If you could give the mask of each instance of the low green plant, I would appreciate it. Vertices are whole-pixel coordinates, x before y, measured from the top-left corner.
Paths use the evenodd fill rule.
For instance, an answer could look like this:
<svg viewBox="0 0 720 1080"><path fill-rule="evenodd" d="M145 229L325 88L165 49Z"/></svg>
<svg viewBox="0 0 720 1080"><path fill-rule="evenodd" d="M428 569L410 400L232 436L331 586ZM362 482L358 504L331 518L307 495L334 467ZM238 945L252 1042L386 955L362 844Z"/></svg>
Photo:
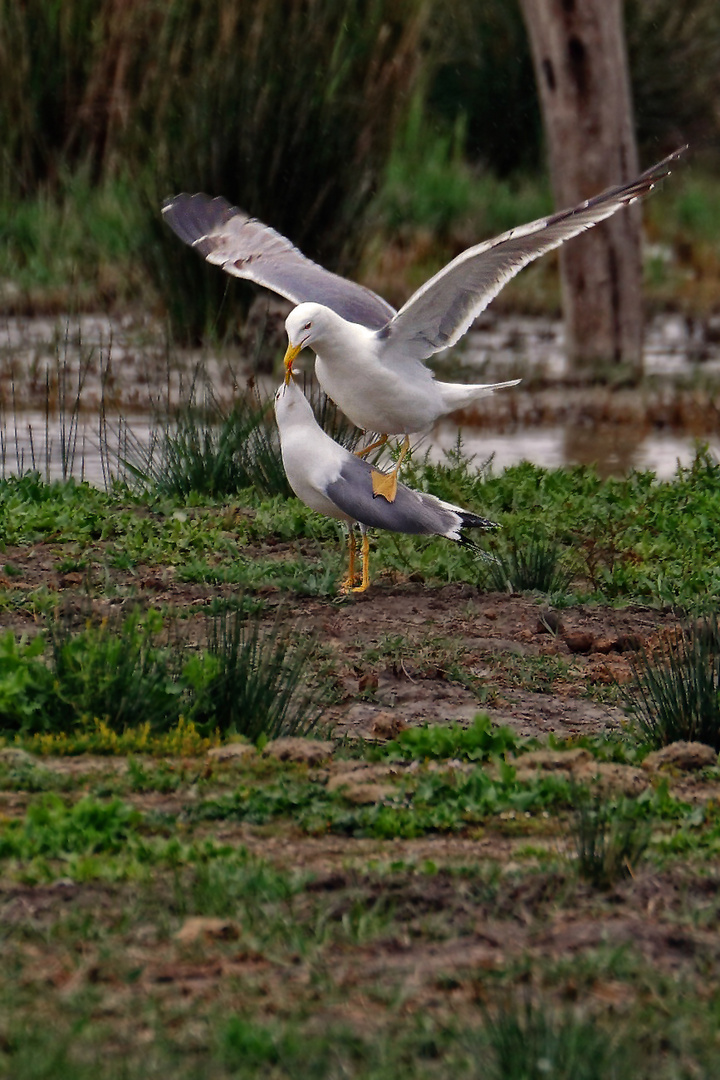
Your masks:
<svg viewBox="0 0 720 1080"><path fill-rule="evenodd" d="M42 730L46 723L48 706L55 696L52 673L42 659L46 644L44 635L38 634L29 642L22 638L18 641L12 631L8 630L0 638L0 728L10 731Z"/></svg>
<svg viewBox="0 0 720 1080"><path fill-rule="evenodd" d="M104 720L94 718L89 722L74 726L67 731L50 731L16 735L14 740L28 751L45 756L73 756L84 753L98 755L126 755L139 754L157 757L178 756L183 758L202 757L213 747L219 745L220 737L218 731L203 736L192 723L181 716L177 723L162 732L152 730L149 722L127 727L121 731L117 731Z"/></svg>
<svg viewBox="0 0 720 1080"><path fill-rule="evenodd" d="M74 724L95 718L104 721L118 732L129 726L146 723L154 730L165 730L178 721L181 709L180 699L182 692L180 657L177 650L158 643L164 628L162 616L153 609L143 613L137 608L117 625L105 620L98 625L89 624L78 633L57 618L49 620L49 639L51 646L54 680L57 690L55 727L68 729Z"/></svg>
<svg viewBox="0 0 720 1080"><path fill-rule="evenodd" d="M176 872L173 895L173 912L182 917L193 915L207 915L221 917L244 916L246 909L251 909L254 916L260 919L263 905L287 901L302 888L302 877L274 868L263 860L249 854L243 849L229 857L200 861L192 866L189 873Z"/></svg>
<svg viewBox="0 0 720 1080"><path fill-rule="evenodd" d="M478 714L468 728L456 723L445 725L426 725L408 728L380 749L383 756L396 756L411 760L440 759L456 759L479 762L517 752L520 740L509 728L494 725L486 714Z"/></svg>
<svg viewBox="0 0 720 1080"><path fill-rule="evenodd" d="M33 859L37 857L56 858L69 855L88 855L101 852L115 855L123 850L130 835L136 831L141 821L140 813L118 799L103 802L87 795L70 807L54 793L46 793L30 805L24 820L7 822L0 836L0 858Z"/></svg>
<svg viewBox="0 0 720 1080"><path fill-rule="evenodd" d="M633 678L626 694L626 702L634 714L641 735L652 746L657 748L679 740L700 741L720 750L720 627L717 614L700 618L682 631L669 634L651 649L642 649L631 661Z"/></svg>
<svg viewBox="0 0 720 1080"><path fill-rule="evenodd" d="M650 839L649 823L641 818L626 803L611 804L600 795L592 797L581 791L576 798L576 811L571 830L577 858L576 866L579 877L600 889L609 889L622 879L631 875L644 854Z"/></svg>

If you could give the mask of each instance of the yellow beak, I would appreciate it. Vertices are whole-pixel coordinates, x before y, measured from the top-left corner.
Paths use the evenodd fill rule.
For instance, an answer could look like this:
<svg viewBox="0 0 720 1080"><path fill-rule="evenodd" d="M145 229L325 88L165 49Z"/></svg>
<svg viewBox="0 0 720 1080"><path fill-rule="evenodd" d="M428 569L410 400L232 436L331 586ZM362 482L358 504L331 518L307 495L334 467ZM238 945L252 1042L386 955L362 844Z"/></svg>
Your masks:
<svg viewBox="0 0 720 1080"><path fill-rule="evenodd" d="M302 348L302 344L293 346L294 345L289 344L285 354L284 360L285 374L284 381L286 386L288 384L292 375L292 366Z"/></svg>

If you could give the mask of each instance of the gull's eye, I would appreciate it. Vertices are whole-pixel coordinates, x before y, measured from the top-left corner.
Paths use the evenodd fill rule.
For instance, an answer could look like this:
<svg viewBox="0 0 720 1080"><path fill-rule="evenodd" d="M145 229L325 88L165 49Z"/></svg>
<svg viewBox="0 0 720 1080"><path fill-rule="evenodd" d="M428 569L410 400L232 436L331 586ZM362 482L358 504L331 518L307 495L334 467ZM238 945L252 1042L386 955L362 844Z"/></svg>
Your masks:
<svg viewBox="0 0 720 1080"><path fill-rule="evenodd" d="M304 330L309 330L312 326L312 322L305 323Z"/></svg>

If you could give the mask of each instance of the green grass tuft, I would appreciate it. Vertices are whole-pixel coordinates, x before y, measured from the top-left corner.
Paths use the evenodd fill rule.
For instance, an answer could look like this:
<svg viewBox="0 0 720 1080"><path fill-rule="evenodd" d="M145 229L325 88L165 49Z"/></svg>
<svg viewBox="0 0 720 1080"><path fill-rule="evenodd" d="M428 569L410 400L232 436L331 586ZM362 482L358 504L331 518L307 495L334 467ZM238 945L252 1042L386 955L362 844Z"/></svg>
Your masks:
<svg viewBox="0 0 720 1080"><path fill-rule="evenodd" d="M642 858L650 840L650 830L647 822L640 819L632 806L626 803L610 804L599 795L592 798L581 792L578 796L576 813L571 829L577 857L577 872L581 878L599 889L607 890L626 877L631 876Z"/></svg>
<svg viewBox="0 0 720 1080"><path fill-rule="evenodd" d="M549 1007L532 1003L528 996L525 1002L503 1007L493 1016L487 1017L484 1035L491 1049L493 1064L487 1075L494 1080L545 1080L549 1076L555 1080L607 1080L611 1077L631 1077L631 1073L604 1030L591 1021L579 1019L569 1014L555 1016Z"/></svg>
<svg viewBox="0 0 720 1080"><path fill-rule="evenodd" d="M493 559L484 561L481 568L486 582L495 590L513 592L535 591L545 593L560 593L566 591L572 577L561 563L566 550L557 539L536 528L491 538L486 542Z"/></svg>
<svg viewBox="0 0 720 1080"><path fill-rule="evenodd" d="M667 637L651 650L643 649L632 662L633 681L627 696L628 705L634 713L640 731L649 744L657 748L679 740L698 741L720 750L720 625L714 613L689 625L686 630Z"/></svg>
<svg viewBox="0 0 720 1080"><path fill-rule="evenodd" d="M269 629L263 627L259 619L247 619L235 612L221 612L208 621L206 647L202 654L188 661L183 670L183 679L194 695L187 713L200 732L237 733L255 742L261 737L272 739L284 735L307 735L315 728L321 716L325 697L323 685L312 686L311 662L315 649L315 643L280 619Z"/></svg>

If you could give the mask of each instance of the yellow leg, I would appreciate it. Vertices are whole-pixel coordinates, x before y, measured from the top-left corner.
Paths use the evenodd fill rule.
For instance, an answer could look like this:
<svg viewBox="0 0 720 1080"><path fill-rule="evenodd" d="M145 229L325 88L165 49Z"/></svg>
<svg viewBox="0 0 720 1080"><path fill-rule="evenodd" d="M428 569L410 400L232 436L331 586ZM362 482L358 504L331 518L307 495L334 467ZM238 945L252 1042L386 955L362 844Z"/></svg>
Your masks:
<svg viewBox="0 0 720 1080"><path fill-rule="evenodd" d="M373 450L385 445L388 440L388 435L385 434L361 450L354 452L356 456L363 458Z"/></svg>
<svg viewBox="0 0 720 1080"><path fill-rule="evenodd" d="M349 591L357 593L361 593L367 590L369 586L369 540L366 532L363 536L362 547L362 581L360 586L354 587Z"/></svg>
<svg viewBox="0 0 720 1080"><path fill-rule="evenodd" d="M342 582L339 587L340 593L346 593L352 590L355 583L355 569L356 541L354 529L350 527L348 540L349 563L347 576Z"/></svg>
<svg viewBox="0 0 720 1080"><path fill-rule="evenodd" d="M395 500L397 492L398 474L403 461L410 448L410 443L409 436L406 435L396 464L390 473L384 473L373 469L372 478L373 493L374 497L381 496L385 498L389 503Z"/></svg>

